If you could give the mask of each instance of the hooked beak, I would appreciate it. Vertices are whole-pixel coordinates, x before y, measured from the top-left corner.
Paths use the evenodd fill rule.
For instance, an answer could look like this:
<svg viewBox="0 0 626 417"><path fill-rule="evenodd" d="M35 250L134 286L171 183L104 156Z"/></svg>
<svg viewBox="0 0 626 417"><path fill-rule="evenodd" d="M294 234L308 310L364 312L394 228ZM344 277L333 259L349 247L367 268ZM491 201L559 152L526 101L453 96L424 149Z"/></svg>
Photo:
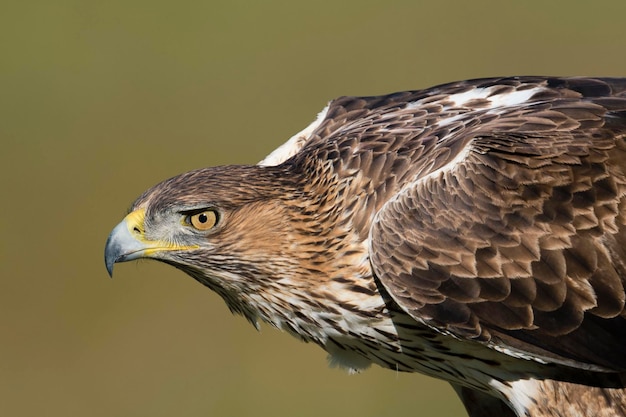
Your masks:
<svg viewBox="0 0 626 417"><path fill-rule="evenodd" d="M146 250L151 248L150 242L145 239L144 234L144 226L145 210L141 209L128 214L112 231L107 240L105 250L105 263L108 273L112 278L113 267L115 263L128 261L140 258L146 255Z"/></svg>

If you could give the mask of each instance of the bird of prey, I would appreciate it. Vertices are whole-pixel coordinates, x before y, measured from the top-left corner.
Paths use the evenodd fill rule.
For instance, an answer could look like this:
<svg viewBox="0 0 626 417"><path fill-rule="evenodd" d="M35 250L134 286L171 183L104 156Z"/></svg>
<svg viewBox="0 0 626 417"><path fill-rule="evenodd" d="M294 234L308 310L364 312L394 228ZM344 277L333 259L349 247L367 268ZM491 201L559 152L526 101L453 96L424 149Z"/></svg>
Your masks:
<svg viewBox="0 0 626 417"><path fill-rule="evenodd" d="M263 321L325 349L332 363L356 372L373 364L399 371L419 372L451 382L471 416L626 416L626 138L626 78L509 77L456 82L428 89L371 97L341 97L330 102L314 122L256 165L221 166L195 170L166 180L145 192L133 203L131 211L109 236L105 251L106 267L111 275L114 263L141 258L155 259L180 269L219 294L231 310L253 322Z"/></svg>

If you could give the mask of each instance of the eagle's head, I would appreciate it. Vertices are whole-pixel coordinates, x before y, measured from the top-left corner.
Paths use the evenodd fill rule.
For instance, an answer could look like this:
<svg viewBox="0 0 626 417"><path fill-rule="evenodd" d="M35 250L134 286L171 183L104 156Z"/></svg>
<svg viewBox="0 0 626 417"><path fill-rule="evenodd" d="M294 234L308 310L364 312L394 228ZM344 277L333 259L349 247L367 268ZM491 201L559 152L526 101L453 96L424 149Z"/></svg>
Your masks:
<svg viewBox="0 0 626 417"><path fill-rule="evenodd" d="M282 175L277 167L243 166L225 166L195 170L164 181L143 193L132 205L129 213L113 230L108 238L105 250L105 261L108 272L112 275L114 264L143 258L157 260L177 267L220 294L233 311L244 314L250 321L255 321L259 313L251 310L250 303L241 299L256 292L270 281L289 275L298 260L286 255L293 232L293 217L298 214L292 202L286 200L281 196L295 194L286 190L295 188L288 176Z"/></svg>

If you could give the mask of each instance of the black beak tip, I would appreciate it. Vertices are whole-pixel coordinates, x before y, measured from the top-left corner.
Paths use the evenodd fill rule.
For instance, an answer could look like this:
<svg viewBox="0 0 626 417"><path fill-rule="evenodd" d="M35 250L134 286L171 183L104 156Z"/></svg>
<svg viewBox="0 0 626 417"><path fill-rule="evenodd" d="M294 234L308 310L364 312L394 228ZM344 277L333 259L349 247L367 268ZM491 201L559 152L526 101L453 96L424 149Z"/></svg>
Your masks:
<svg viewBox="0 0 626 417"><path fill-rule="evenodd" d="M104 260L107 271L110 278L114 277L113 276L113 269L119 255L118 255L116 250L117 246L112 244L112 240L111 236L109 236L106 243L105 247Z"/></svg>
<svg viewBox="0 0 626 417"><path fill-rule="evenodd" d="M108 260L105 260L106 266L107 271L110 278L113 278L113 264L112 262L108 262Z"/></svg>

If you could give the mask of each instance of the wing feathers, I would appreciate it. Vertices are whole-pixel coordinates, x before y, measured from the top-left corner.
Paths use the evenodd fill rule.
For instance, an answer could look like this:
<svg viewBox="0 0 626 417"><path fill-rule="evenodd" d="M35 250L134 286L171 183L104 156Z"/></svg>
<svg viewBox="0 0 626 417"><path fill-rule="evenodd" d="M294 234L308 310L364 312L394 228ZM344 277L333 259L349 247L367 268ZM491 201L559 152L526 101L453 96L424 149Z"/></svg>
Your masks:
<svg viewBox="0 0 626 417"><path fill-rule="evenodd" d="M405 186L379 210L371 231L371 260L377 276L398 304L417 319L456 335L488 343L503 343L513 350L574 366L626 370L626 352L625 336L613 337L613 331L624 330L625 278L626 209L626 122L623 115L626 105L625 80L546 80L543 89L530 82L535 91L529 103L480 96L480 92L450 90L455 104L473 107L465 118L462 112L453 113L453 123L445 123L446 104L441 105L439 119L427 111L426 126L433 126L410 139L424 147L418 157L397 165L396 169L413 171L413 178L397 177ZM389 153L383 165L370 165L366 174L382 175L395 171ZM577 346L590 337L603 337L594 343L603 347ZM490 91L521 91L519 86L504 85ZM515 105L492 108L487 100Z"/></svg>

